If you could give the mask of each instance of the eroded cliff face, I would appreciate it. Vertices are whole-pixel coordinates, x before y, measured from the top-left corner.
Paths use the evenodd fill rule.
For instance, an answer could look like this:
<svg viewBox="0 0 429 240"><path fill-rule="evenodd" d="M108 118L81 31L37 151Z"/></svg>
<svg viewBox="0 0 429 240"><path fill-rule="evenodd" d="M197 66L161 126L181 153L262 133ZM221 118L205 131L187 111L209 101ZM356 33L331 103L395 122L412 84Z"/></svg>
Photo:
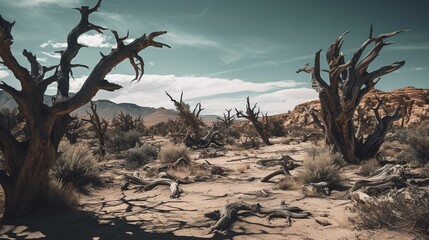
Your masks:
<svg viewBox="0 0 429 240"><path fill-rule="evenodd" d="M403 88L386 92L378 90L374 90L368 93L362 100L360 106L363 110L367 112L370 116L374 116L374 114L370 107L374 107L377 102L376 97L383 99L384 105L380 110L380 114L383 116L388 112L393 111L396 106L400 106L403 108L404 120L404 126L409 126L429 119L429 89L422 89L411 87ZM285 126L314 127L310 124L312 120L311 116L306 111L306 109L313 108L319 111L320 107L320 104L318 100L312 101L297 105L293 110L287 113L275 115L271 118L283 119ZM402 125L402 119L400 119L393 124L396 125Z"/></svg>

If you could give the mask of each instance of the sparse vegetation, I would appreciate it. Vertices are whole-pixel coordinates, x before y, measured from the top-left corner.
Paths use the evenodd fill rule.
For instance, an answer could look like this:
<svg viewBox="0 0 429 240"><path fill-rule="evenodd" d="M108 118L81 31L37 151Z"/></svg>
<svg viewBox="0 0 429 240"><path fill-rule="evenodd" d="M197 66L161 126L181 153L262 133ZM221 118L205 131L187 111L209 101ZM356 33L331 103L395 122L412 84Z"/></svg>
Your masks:
<svg viewBox="0 0 429 240"><path fill-rule="evenodd" d="M176 162L179 158L183 158L187 160L190 160L189 151L186 147L187 146L182 145L166 144L161 149L159 154L161 163L172 163Z"/></svg>
<svg viewBox="0 0 429 240"><path fill-rule="evenodd" d="M429 237L429 192L423 192L413 189L409 189L409 194L401 193L391 196L390 199L384 199L377 201L365 203L358 203L356 206L358 217L355 221L361 228L376 229L380 229L384 228L404 231L416 234L418 234L425 239Z"/></svg>
<svg viewBox="0 0 429 240"><path fill-rule="evenodd" d="M130 149L135 147L141 143L140 139L140 135L138 132L134 131L130 130L132 131L124 132L119 132L109 133L109 149L113 150L114 153L118 153L122 151Z"/></svg>
<svg viewBox="0 0 429 240"><path fill-rule="evenodd" d="M424 121L414 128L408 130L407 132L407 136L406 141L415 151L417 155L419 161L422 166L429 162L429 121Z"/></svg>
<svg viewBox="0 0 429 240"><path fill-rule="evenodd" d="M343 178L340 173L340 165L343 161L340 153L333 153L333 146L324 146L322 147L312 147L307 150L307 155L303 163L303 169L299 172L298 177L306 184L312 183L327 182L330 186L335 187L341 185Z"/></svg>
<svg viewBox="0 0 429 240"><path fill-rule="evenodd" d="M154 147L148 144L147 144L142 145L142 146L129 149L127 153L125 155L126 167L131 169L136 168L149 162L156 159L158 155L158 153L157 148Z"/></svg>
<svg viewBox="0 0 429 240"><path fill-rule="evenodd" d="M361 166L359 172L360 175L368 177L373 175L376 169L377 170L380 166L380 165L379 161L375 158L371 159L361 163Z"/></svg>
<svg viewBox="0 0 429 240"><path fill-rule="evenodd" d="M53 178L58 180L60 182L65 186L69 184L77 188L78 190L83 191L86 186L90 184L97 186L101 185L102 181L99 175L99 167L92 154L85 145L81 144L70 145L69 143L61 142L59 149L62 153L60 157L51 170Z"/></svg>
<svg viewBox="0 0 429 240"><path fill-rule="evenodd" d="M292 189L295 185L295 181L292 176L288 176L288 175L283 178L282 178L276 183L276 187L279 189L284 190L288 190Z"/></svg>

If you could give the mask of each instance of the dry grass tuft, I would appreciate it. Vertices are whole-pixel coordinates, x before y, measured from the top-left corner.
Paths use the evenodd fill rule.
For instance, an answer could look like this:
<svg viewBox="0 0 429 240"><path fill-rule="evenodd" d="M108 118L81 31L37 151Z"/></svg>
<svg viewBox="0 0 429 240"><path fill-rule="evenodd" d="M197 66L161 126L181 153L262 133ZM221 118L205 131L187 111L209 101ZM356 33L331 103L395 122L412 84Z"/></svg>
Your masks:
<svg viewBox="0 0 429 240"><path fill-rule="evenodd" d="M66 210L73 209L78 205L79 200L79 196L76 192L76 189L74 185L70 183L65 184L56 180L50 182L49 189L46 189L45 196L49 205L48 207L52 209Z"/></svg>
<svg viewBox="0 0 429 240"><path fill-rule="evenodd" d="M102 183L101 177L99 175L99 166L91 152L85 145L81 144L70 145L66 142L61 142L58 150L62 153L60 157L51 170L52 175L57 181L61 182L65 186L72 185L78 189L79 191L83 191L86 186L91 184L99 187Z"/></svg>
<svg viewBox="0 0 429 240"><path fill-rule="evenodd" d="M362 162L359 173L358 174L363 176L367 176L368 177L373 175L375 171L376 170L380 167L380 163L379 162L376 158L372 158L372 159Z"/></svg>
<svg viewBox="0 0 429 240"><path fill-rule="evenodd" d="M279 180L280 181L276 183L276 187L279 189L284 190L289 190L295 187L295 181L292 176L285 176L285 177Z"/></svg>
<svg viewBox="0 0 429 240"><path fill-rule="evenodd" d="M186 147L187 146L182 145L166 144L166 145L162 147L159 154L160 156L160 162L163 163L173 163L177 161L181 157L187 160L190 160L189 151Z"/></svg>
<svg viewBox="0 0 429 240"><path fill-rule="evenodd" d="M344 161L341 154L333 152L333 146L323 146L321 147L312 147L307 150L307 155L303 163L303 168L298 174L298 178L302 180L305 184L322 182L326 182L333 187L340 186L343 179L340 173L340 164L343 164Z"/></svg>
<svg viewBox="0 0 429 240"><path fill-rule="evenodd" d="M250 164L248 163L244 163L236 165L236 168L239 173L243 173L247 170L250 169Z"/></svg>
<svg viewBox="0 0 429 240"><path fill-rule="evenodd" d="M358 218L353 221L360 227L368 229L380 229L384 228L404 231L420 235L424 239L429 238L429 192L419 192L418 190L410 189L410 191L406 193L402 193L392 196L389 200L379 201L364 204L359 202L356 207Z"/></svg>

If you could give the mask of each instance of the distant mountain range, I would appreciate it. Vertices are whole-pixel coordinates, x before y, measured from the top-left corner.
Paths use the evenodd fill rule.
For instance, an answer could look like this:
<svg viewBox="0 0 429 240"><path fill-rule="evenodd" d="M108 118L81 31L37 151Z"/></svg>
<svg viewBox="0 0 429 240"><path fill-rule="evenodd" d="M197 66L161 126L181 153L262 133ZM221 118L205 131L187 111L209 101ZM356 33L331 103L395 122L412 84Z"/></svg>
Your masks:
<svg viewBox="0 0 429 240"><path fill-rule="evenodd" d="M97 100L93 102L97 105L97 109L99 116L107 119L111 119L116 113L123 112L127 112L134 117L142 116L145 126L151 126L160 122L167 121L170 119L175 120L177 117L176 111L171 109L147 107L143 107L135 104L129 103L115 103L111 101L107 100ZM11 109L17 107L17 105L13 98L3 91L0 91L0 108L7 108ZM72 112L80 116L86 116L89 109L89 103ZM203 121L207 122L211 122L215 120L217 116L215 115L202 115ZM44 100L45 103L50 104L52 100L52 96L45 95Z"/></svg>

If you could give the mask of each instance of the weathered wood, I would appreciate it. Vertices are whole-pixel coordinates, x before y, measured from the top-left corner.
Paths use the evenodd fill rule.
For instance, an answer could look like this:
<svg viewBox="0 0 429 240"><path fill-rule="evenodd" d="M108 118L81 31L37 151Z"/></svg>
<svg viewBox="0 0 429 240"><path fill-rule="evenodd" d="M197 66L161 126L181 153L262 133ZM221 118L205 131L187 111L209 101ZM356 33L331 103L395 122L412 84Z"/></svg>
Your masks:
<svg viewBox="0 0 429 240"><path fill-rule="evenodd" d="M381 76L388 74L402 67L406 61L397 62L379 68L371 72L368 71L369 66L379 55L383 47L392 44L384 41L402 31L397 31L372 37L372 26L369 37L352 56L347 63L341 50L344 37L348 32L341 35L333 42L326 53L328 68L329 83L324 80L321 75L321 67L320 60L321 50L317 51L315 55L314 66L310 67L308 63L303 68L298 69L297 73L304 72L311 74L311 80L313 88L319 93L319 98L321 106L320 111L312 111L308 113L316 120L314 122L321 126L325 134L325 141L327 145L334 145L336 150L342 153L346 162L355 163L374 157L377 153L392 122L400 118L400 112L398 108L393 112L381 118L378 112L378 107L374 111L376 115L377 124L370 134L365 138L361 135L356 136L356 130L353 122L355 111L363 97L376 86ZM374 45L362 59L362 55L370 44Z"/></svg>
<svg viewBox="0 0 429 240"><path fill-rule="evenodd" d="M242 113L244 112L236 109L236 114L237 118L244 118L250 121L254 127L254 128L262 140L266 145L272 145L272 143L270 142L268 134L269 122L267 115L268 114L261 114L260 108L259 107L257 111L255 111L257 104L254 105L252 109L250 106L250 102L249 97L247 97L246 102L247 102L246 107L246 114Z"/></svg>
<svg viewBox="0 0 429 240"><path fill-rule="evenodd" d="M132 176L125 174L125 179L129 182L134 184L138 186L136 192L139 191L147 191L151 190L157 186L164 185L169 187L171 191L171 193L170 197L173 198L179 198L180 196L181 190L180 190L178 182L168 178L159 178L152 180L143 179L139 177L135 176Z"/></svg>
<svg viewBox="0 0 429 240"><path fill-rule="evenodd" d="M316 197L329 196L331 191L330 188L329 183L325 182L320 182L316 183L311 183L303 185L302 190L305 196L312 197Z"/></svg>
<svg viewBox="0 0 429 240"><path fill-rule="evenodd" d="M270 222L273 218L281 217L289 219L289 224L291 224L290 218L306 218L311 215L309 212L305 212L298 207L288 206L283 201L279 206L271 207L262 207L259 203L253 204L242 202L236 202L228 204L223 207L219 210L205 214L206 217L217 220L217 222L210 228L210 232L220 231L228 229L235 220L238 215L238 211L249 211L255 214L260 214L267 215Z"/></svg>
<svg viewBox="0 0 429 240"><path fill-rule="evenodd" d="M283 166L281 166L280 169L277 170L265 176L260 179L261 182L267 182L272 178L278 175L280 175L291 176L291 175L287 167Z"/></svg>

